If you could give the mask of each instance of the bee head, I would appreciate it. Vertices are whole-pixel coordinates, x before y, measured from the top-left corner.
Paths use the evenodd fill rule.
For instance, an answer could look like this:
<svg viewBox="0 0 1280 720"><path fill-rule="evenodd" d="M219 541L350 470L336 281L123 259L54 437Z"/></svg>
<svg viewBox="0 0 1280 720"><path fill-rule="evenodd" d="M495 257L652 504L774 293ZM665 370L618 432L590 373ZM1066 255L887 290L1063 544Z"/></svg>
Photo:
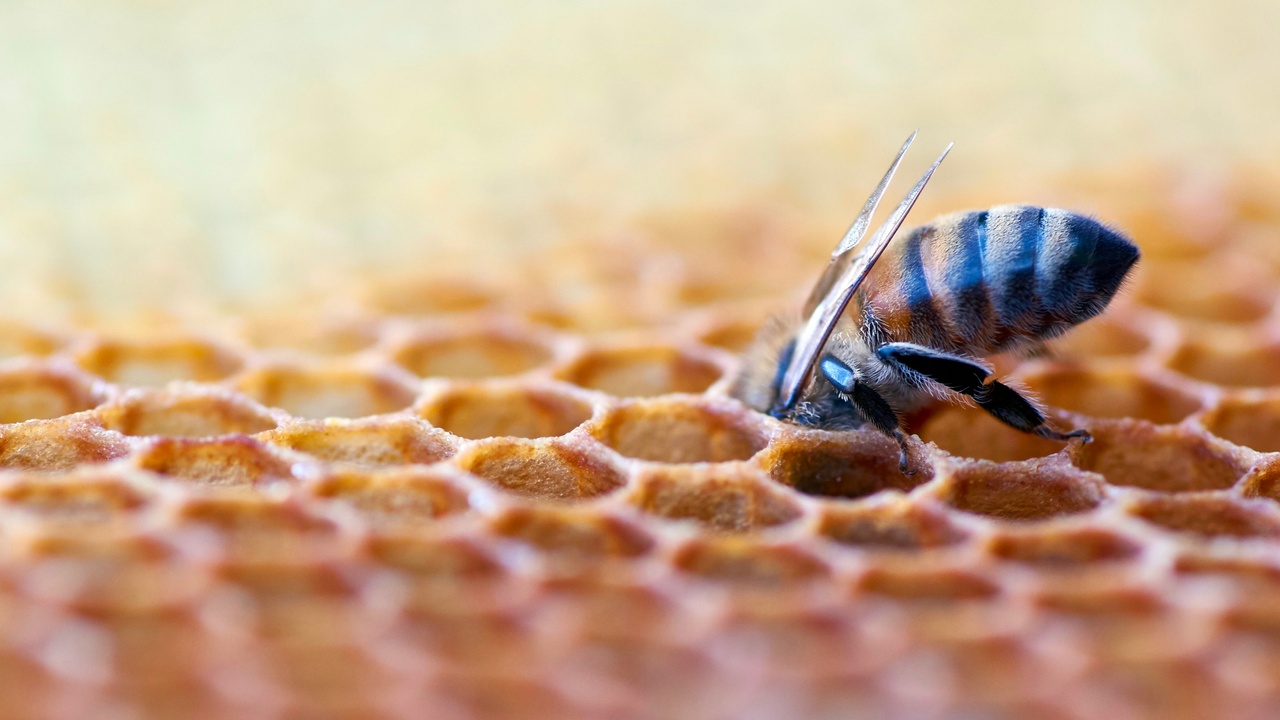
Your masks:
<svg viewBox="0 0 1280 720"><path fill-rule="evenodd" d="M789 411L777 411L780 385L793 357L798 320L790 315L776 315L769 318L758 331L753 341L743 354L730 391L731 395L757 411L784 420L789 419Z"/></svg>
<svg viewBox="0 0 1280 720"><path fill-rule="evenodd" d="M791 414L793 408L784 407L781 401L781 385L794 355L796 341L793 339L784 346L778 356L777 366L770 387L772 400L768 415L778 419L787 419Z"/></svg>

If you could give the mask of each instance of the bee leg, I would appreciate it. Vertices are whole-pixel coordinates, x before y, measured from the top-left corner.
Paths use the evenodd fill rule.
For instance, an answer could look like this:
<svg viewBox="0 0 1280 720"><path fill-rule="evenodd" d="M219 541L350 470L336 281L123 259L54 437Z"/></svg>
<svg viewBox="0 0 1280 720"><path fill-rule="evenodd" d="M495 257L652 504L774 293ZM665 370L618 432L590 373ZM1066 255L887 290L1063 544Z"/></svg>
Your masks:
<svg viewBox="0 0 1280 720"><path fill-rule="evenodd" d="M888 343L877 348L877 355L883 360L902 369L915 372L941 384L958 393L973 396L982 391L991 373L988 369L971 360L910 343Z"/></svg>
<svg viewBox="0 0 1280 720"><path fill-rule="evenodd" d="M834 387L846 396L863 417L880 431L894 439L898 443L900 450L899 464L901 472L906 475L914 475L918 471L910 470L907 440L899 427L899 420L897 414L884 398L867 384L858 380L856 370L832 355L825 355L819 363L819 371Z"/></svg>
<svg viewBox="0 0 1280 720"><path fill-rule="evenodd" d="M1090 433L1086 430L1080 429L1065 433L1054 430L1048 426L1042 413L1021 395L1011 388L996 381L991 381L985 385L983 392L973 395L976 402L986 411L1012 427L1048 439L1063 442L1080 437L1086 443L1092 440Z"/></svg>
<svg viewBox="0 0 1280 720"><path fill-rule="evenodd" d="M990 378L990 371L979 364L966 358L951 355L911 343L890 343L878 348L877 353L881 359L925 376L959 393L972 397L979 406L1001 421L1019 430L1052 440L1065 441L1080 437L1087 443L1091 438L1088 432L1082 429L1066 433L1056 431L1049 427L1043 414L1021 395L1011 388Z"/></svg>

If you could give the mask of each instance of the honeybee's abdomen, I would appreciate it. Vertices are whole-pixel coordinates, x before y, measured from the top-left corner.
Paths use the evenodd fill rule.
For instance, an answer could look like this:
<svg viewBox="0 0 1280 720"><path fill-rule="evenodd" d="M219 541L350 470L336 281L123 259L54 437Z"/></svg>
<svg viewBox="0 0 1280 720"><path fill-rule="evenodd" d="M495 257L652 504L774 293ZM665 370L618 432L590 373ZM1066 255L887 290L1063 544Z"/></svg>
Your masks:
<svg viewBox="0 0 1280 720"><path fill-rule="evenodd" d="M893 241L859 292L860 323L873 342L900 341L913 342L948 351L979 355L994 354L1030 341L1050 338L1104 310L1138 257L1138 249L1120 234L1087 217L1061 210L1024 206L1001 206L990 210L946 215Z"/></svg>

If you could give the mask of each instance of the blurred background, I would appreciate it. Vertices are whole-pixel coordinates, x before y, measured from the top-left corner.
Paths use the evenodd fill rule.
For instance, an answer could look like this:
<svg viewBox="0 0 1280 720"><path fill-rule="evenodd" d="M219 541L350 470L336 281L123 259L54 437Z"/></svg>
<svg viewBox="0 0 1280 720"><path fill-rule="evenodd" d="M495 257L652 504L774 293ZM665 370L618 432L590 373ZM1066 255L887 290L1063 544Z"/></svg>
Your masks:
<svg viewBox="0 0 1280 720"><path fill-rule="evenodd" d="M1118 196L1194 191L1196 199L1246 188L1265 197L1280 160L1280 4L1268 2L1173 3L1137 0L1044 4L942 0L934 2L579 2L254 0L213 3L124 0L0 1L0 299L8 315L61 319L146 313L252 312L292 305L340 303L349 288L446 268L498 287L568 247L665 246L695 271L733 247L739 230L785 254L803 248L807 270L762 272L761 280L786 293L841 234L902 139L917 126L923 131L904 172L912 175L951 139L958 144L920 207L922 213L1017 200L1105 213ZM1194 211L1170 225L1206 221ZM534 284L567 281L544 274Z"/></svg>

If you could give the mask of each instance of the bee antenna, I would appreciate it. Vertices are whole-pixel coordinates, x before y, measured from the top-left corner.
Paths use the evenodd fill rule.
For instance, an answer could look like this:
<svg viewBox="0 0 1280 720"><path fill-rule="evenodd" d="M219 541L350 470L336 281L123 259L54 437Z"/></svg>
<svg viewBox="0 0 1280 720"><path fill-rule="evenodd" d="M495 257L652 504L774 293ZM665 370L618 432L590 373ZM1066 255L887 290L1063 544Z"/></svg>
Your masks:
<svg viewBox="0 0 1280 720"><path fill-rule="evenodd" d="M805 325L797 336L795 350L780 384L778 396L770 413L780 417L794 407L801 389L807 381L818 358L837 322L855 293L898 231L934 172L953 147L951 142L908 193L889 217L877 230L871 241L851 258L831 287L840 290L826 293L809 315ZM915 136L913 132L886 177L868 202L873 211L904 152ZM861 214L837 250L844 246L862 219ZM832 265L841 259L838 254Z"/></svg>

